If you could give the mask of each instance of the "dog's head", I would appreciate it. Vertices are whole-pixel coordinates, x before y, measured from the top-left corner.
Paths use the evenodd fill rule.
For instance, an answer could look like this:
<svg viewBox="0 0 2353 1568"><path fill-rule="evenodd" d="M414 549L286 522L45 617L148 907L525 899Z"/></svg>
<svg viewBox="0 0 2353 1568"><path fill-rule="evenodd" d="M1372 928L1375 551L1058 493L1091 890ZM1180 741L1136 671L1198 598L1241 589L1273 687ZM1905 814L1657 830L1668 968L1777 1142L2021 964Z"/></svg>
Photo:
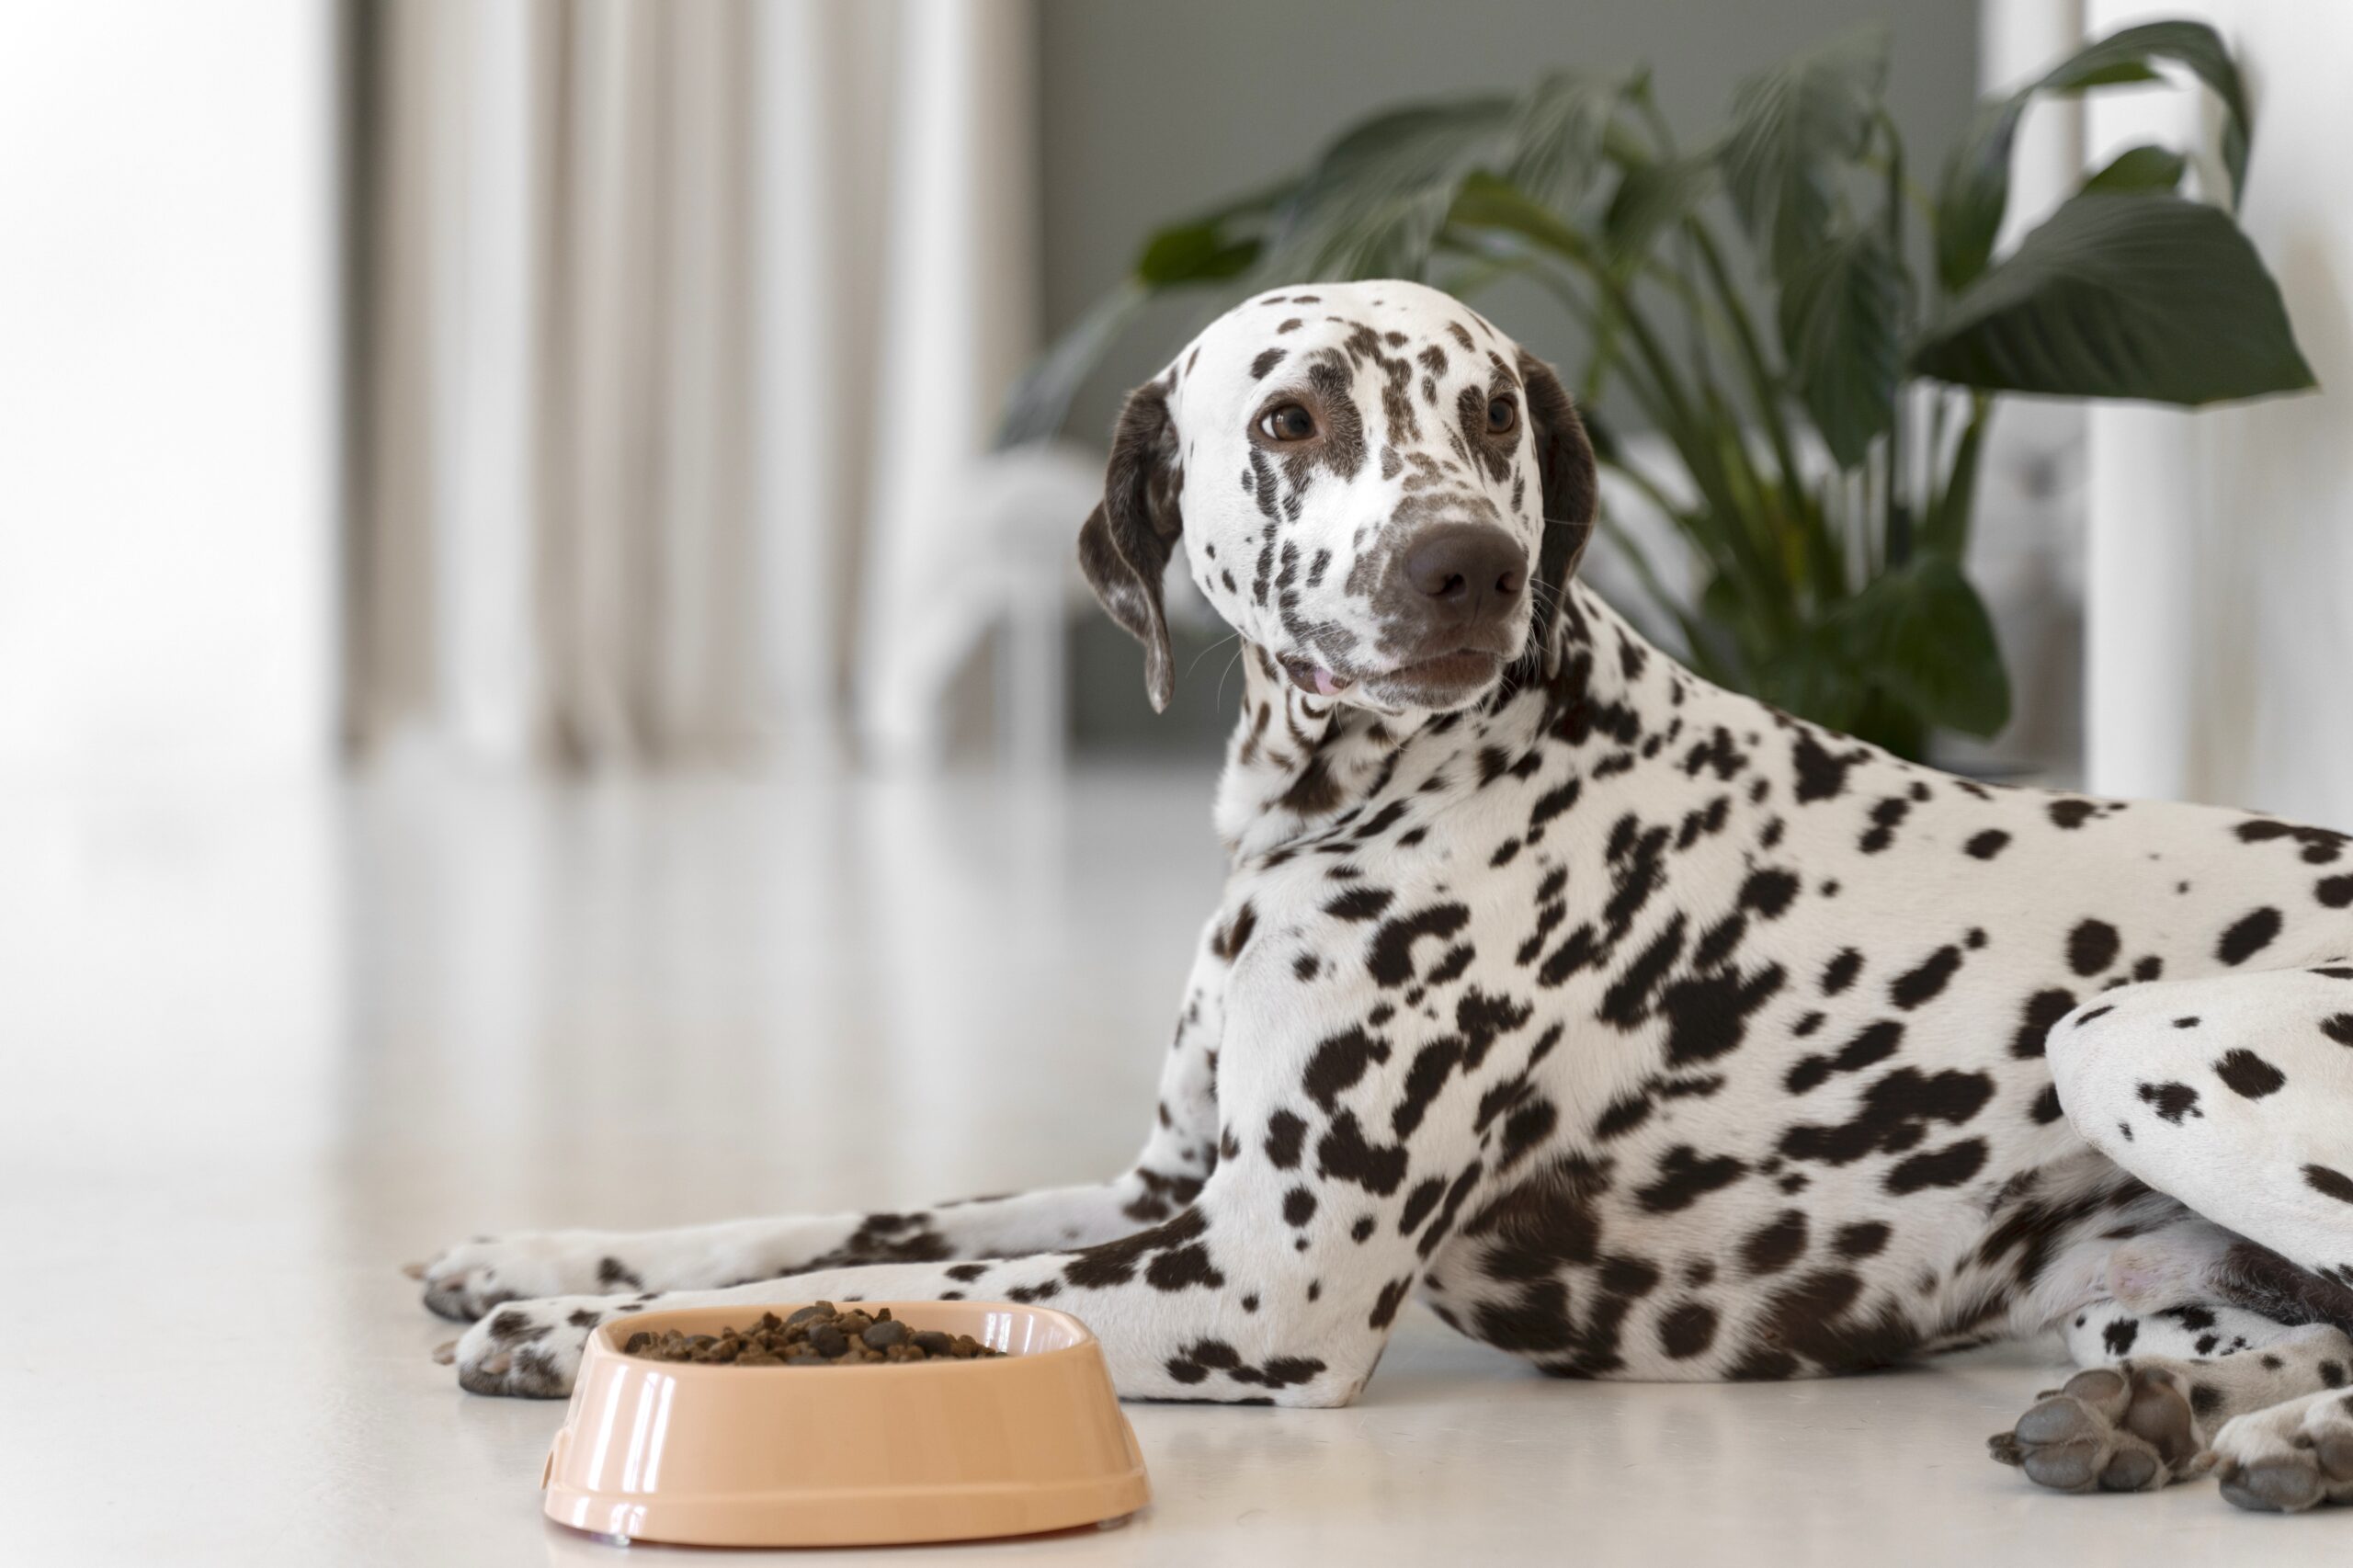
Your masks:
<svg viewBox="0 0 2353 1568"><path fill-rule="evenodd" d="M1243 304L1213 323L1158 378L1130 395L1114 438L1103 499L1081 529L1081 564L1105 608L1145 645L1147 691L1156 710L1168 702L1175 679L1160 583L1172 549L1183 538L1193 579L1223 618L1307 691L1388 712L1451 710L1481 699L1514 662L1554 650L1550 619L1594 526L1595 478L1591 447L1556 375L1453 298L1415 282L1379 281L1281 289Z"/></svg>

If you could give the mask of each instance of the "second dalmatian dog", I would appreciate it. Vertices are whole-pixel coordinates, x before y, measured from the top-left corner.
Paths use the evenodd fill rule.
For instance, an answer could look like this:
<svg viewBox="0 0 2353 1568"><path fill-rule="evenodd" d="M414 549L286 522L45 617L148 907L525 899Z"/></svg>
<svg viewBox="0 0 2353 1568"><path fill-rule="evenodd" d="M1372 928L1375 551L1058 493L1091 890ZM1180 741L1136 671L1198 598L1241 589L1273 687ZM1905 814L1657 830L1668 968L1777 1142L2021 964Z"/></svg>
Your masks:
<svg viewBox="0 0 2353 1568"><path fill-rule="evenodd" d="M480 1393L562 1394L596 1324L657 1306L888 1298L1051 1300L1097 1329L1127 1396L1327 1406L1358 1396L1409 1295L1459 1330L1567 1377L1779 1380L1856 1370L2056 1325L2086 1370L1994 1440L1995 1454L2060 1490L2147 1490L2216 1467L2234 1502L2281 1510L2352 1498L2353 1035L2353 845L2338 834L2232 811L1992 788L1900 760L1700 680L1646 642L1572 577L1595 520L1594 463L1556 376L1454 299L1409 282L1286 288L1222 316L1127 403L1080 558L1105 607L1142 642L1154 705L1174 685L1160 585L1180 540L1194 581L1246 644L1247 688L1215 811L1232 873L1193 960L1148 1137L1132 1168L1103 1183L902 1212L753 1220L651 1233L521 1233L450 1247L423 1269L427 1306L474 1324L453 1348L460 1381Z"/></svg>

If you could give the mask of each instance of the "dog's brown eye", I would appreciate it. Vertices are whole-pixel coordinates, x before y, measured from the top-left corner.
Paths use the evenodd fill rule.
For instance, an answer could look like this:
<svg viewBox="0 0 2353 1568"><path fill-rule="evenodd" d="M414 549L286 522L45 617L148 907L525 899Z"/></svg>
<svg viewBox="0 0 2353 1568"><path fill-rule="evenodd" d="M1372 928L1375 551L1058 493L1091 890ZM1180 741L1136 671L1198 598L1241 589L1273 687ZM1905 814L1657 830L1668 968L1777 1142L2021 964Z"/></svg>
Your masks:
<svg viewBox="0 0 2353 1568"><path fill-rule="evenodd" d="M1315 434L1314 419L1303 406L1292 403L1275 408L1264 415L1259 423L1259 430L1270 439L1287 442L1305 440Z"/></svg>
<svg viewBox="0 0 2353 1568"><path fill-rule="evenodd" d="M1487 406L1487 428L1489 433L1498 435L1507 433L1515 427L1517 412L1515 403L1509 397L1497 397L1491 400Z"/></svg>

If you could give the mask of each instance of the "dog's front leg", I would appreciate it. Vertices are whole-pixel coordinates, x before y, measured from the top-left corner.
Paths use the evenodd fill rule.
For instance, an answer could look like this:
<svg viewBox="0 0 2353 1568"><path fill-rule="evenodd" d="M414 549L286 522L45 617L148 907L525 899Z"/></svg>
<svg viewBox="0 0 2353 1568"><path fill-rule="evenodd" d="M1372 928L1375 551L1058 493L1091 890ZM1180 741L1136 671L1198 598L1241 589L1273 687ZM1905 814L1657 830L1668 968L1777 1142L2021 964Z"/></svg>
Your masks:
<svg viewBox="0 0 2353 1568"><path fill-rule="evenodd" d="M1222 913L1204 928L1170 1048L1164 1060L1151 1130L1133 1165L1108 1181L904 1210L748 1219L649 1232L560 1231L483 1236L449 1247L409 1271L422 1282L424 1304L440 1316L469 1322L509 1302L561 1296L621 1295L722 1288L807 1272L891 1262L938 1262L1074 1248L1117 1238L1168 1218L1194 1199L1216 1162L1217 1119L1213 1073L1222 1030L1223 995L1238 917Z"/></svg>
<svg viewBox="0 0 2353 1568"><path fill-rule="evenodd" d="M506 1304L472 1326L453 1348L460 1382L473 1392L554 1397L568 1392L588 1334L608 1319L674 1308L741 1306L747 1322L764 1309L814 1301L1004 1300L1043 1302L1083 1317L1101 1338L1123 1396L1332 1406L1351 1401L1371 1371L1396 1311L1415 1275L1412 1241L1388 1223L1361 1244L1352 1240L1345 1216L1293 1225L1295 1172L1271 1167L1260 1153L1221 1166L1197 1201L1164 1223L1098 1246L990 1261L881 1265L822 1271L722 1290L626 1298L570 1296Z"/></svg>
<svg viewBox="0 0 2353 1568"><path fill-rule="evenodd" d="M477 1392L554 1395L567 1391L588 1332L611 1316L677 1306L741 1305L749 1316L768 1306L809 1301L983 1299L1047 1302L1083 1317L1101 1337L1121 1392L1128 1396L1333 1406L1352 1400L1370 1375L1405 1295L1484 1175L1472 1093L1459 1075L1431 1075L1358 1031L1325 1034L1323 1020L1289 995L1252 1017L1230 1011L1216 1088L1222 1124L1221 1159L1196 1199L1165 1221L1108 1243L990 1261L901 1263L823 1271L726 1290L627 1299L570 1297L507 1305L474 1325L454 1349L460 1382Z"/></svg>
<svg viewBox="0 0 2353 1568"><path fill-rule="evenodd" d="M424 1305L440 1316L468 1323L513 1301L560 1296L642 1297L651 1293L725 1288L894 1260L940 1261L1028 1253L1114 1238L1174 1208L1200 1186L1197 1177L1141 1164L1109 1181L944 1203L923 1209L753 1219L642 1233L563 1231L483 1238L451 1247L412 1272L424 1282Z"/></svg>

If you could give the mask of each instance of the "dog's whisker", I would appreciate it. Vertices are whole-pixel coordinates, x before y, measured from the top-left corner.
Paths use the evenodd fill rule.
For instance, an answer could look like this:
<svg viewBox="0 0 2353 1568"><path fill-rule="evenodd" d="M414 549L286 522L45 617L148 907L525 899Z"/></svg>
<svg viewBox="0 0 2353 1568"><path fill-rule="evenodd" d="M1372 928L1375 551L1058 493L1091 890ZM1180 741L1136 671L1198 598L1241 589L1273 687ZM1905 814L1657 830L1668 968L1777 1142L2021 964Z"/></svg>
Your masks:
<svg viewBox="0 0 2353 1568"><path fill-rule="evenodd" d="M1186 677L1189 678L1192 673L1203 658L1223 647L1228 642L1239 642L1242 635L1237 631L1203 648L1187 666Z"/></svg>
<svg viewBox="0 0 2353 1568"><path fill-rule="evenodd" d="M1246 646L1238 646L1221 674L1215 701L1222 706L1223 687L1227 677L1231 675L1235 665L1239 663L1247 652ZM1240 640L1237 634L1235 641L1239 643Z"/></svg>

